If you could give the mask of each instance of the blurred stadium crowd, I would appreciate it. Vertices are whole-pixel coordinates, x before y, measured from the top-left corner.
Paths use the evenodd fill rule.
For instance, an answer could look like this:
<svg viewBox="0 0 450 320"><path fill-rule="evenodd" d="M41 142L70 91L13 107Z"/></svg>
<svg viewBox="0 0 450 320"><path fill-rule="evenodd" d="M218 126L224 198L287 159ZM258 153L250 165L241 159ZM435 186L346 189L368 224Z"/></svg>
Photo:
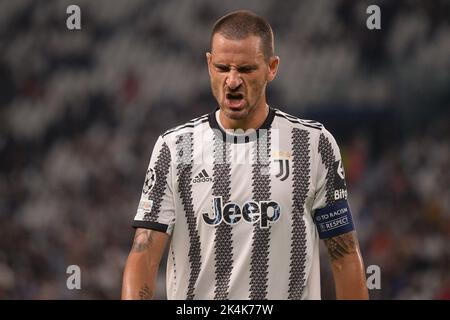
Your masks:
<svg viewBox="0 0 450 320"><path fill-rule="evenodd" d="M277 55L282 58L278 77L269 88L269 103L290 113L322 122L335 135L343 154L352 206L366 265L378 265L381 269L381 290L371 290L370 297L381 299L450 299L450 93L450 3L446 1L372 1L382 9L382 30L368 31L365 23L367 2L315 0L303 1L167 1L163 0L39 1L0 1L0 299L115 299L120 297L122 271L132 240L131 220L135 212L151 150L158 134L171 127L212 110L215 106L210 90L204 54L208 47L212 24L221 15L239 8L251 9L268 18L274 29ZM66 27L66 6L78 3L82 13L82 31L69 31ZM81 266L82 290L69 291L66 286L66 267L73 264ZM323 265L323 297L333 298L333 285L324 254ZM164 298L164 280L162 271L159 283L158 298Z"/></svg>

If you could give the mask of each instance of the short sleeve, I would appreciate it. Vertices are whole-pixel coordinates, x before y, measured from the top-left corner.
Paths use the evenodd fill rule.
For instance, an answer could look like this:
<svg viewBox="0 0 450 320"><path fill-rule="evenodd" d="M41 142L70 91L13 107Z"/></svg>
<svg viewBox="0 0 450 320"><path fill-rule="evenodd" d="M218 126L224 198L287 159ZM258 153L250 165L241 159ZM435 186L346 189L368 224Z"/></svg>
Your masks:
<svg viewBox="0 0 450 320"><path fill-rule="evenodd" d="M334 138L329 131L324 128L320 134L317 151L318 153L317 161L316 186L316 192L312 210L313 208L314 221L318 229L320 238L324 239L332 237L354 230L353 220L347 198L347 189L345 179L345 173L339 148Z"/></svg>
<svg viewBox="0 0 450 320"><path fill-rule="evenodd" d="M154 147L146 174L137 211L132 224L133 227L151 229L171 234L176 218L174 204L172 178L172 159L170 150L168 145L160 135Z"/></svg>

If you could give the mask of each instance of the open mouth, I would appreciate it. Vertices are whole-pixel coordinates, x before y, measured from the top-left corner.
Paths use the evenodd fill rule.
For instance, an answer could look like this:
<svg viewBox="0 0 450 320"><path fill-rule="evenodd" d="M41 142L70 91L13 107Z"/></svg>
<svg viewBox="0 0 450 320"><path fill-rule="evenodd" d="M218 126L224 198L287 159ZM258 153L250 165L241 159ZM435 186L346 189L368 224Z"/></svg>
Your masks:
<svg viewBox="0 0 450 320"><path fill-rule="evenodd" d="M244 94L238 93L227 93L226 96L227 99L230 100L242 100L244 96L242 95Z"/></svg>
<svg viewBox="0 0 450 320"><path fill-rule="evenodd" d="M226 103L229 108L236 110L241 110L244 106L245 105L244 96L242 93L236 93L227 93L226 96Z"/></svg>

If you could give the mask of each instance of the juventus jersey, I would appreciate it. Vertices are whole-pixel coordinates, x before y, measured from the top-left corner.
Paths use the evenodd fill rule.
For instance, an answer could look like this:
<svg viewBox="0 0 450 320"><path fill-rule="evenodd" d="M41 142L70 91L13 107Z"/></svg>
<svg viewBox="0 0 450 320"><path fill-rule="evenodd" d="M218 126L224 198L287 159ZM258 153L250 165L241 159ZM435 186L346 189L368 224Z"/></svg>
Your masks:
<svg viewBox="0 0 450 320"><path fill-rule="evenodd" d="M347 194L339 149L332 135L318 122L299 119L271 107L268 116L261 128L245 132L227 132L218 123L218 110L170 130L159 137L153 151L133 226L165 232L171 236L166 275L167 294L170 299L320 299L319 239L350 231L353 227L346 200Z"/></svg>

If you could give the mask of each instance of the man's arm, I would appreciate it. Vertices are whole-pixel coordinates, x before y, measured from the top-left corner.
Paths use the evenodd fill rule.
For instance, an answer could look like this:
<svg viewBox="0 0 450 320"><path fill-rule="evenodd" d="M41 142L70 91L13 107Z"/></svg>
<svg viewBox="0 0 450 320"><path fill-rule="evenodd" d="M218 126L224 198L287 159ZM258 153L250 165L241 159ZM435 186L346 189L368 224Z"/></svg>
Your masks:
<svg viewBox="0 0 450 320"><path fill-rule="evenodd" d="M161 258L166 244L169 237L166 233L146 229L138 228L136 231L132 248L127 260L123 276L122 293L122 299L138 299L143 300L152 299L154 294L157 275Z"/></svg>
<svg viewBox="0 0 450 320"><path fill-rule="evenodd" d="M324 240L325 246L327 247L332 269L335 285L336 293L336 297L338 300L349 299L368 299L368 290L366 284L364 265L361 255L355 230L347 233Z"/></svg>

